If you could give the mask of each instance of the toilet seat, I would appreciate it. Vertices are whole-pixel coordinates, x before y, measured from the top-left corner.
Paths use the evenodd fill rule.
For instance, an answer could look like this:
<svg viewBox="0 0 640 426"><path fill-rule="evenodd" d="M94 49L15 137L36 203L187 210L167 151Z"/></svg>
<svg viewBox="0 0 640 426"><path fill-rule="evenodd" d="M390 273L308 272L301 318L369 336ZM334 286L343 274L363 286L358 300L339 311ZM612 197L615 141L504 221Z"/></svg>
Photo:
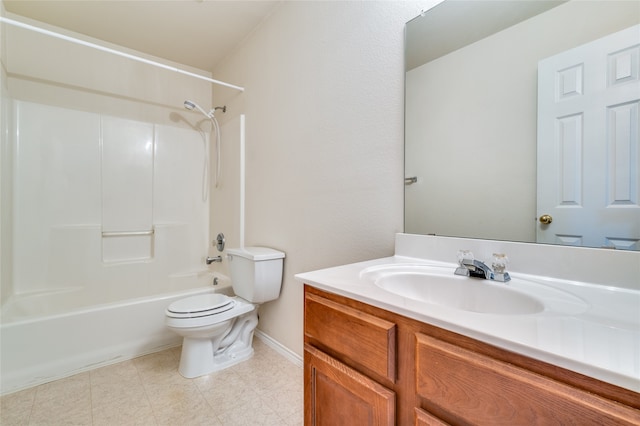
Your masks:
<svg viewBox="0 0 640 426"><path fill-rule="evenodd" d="M176 331L178 329L194 329L211 327L233 319L256 309L256 305L250 303L236 296L230 297L215 293L210 293L189 297L172 303L165 311L165 324Z"/></svg>
<svg viewBox="0 0 640 426"><path fill-rule="evenodd" d="M225 295L217 293L194 296L179 300L171 304L166 311L167 316L174 318L196 318L214 315L233 309L236 304L235 300Z"/></svg>

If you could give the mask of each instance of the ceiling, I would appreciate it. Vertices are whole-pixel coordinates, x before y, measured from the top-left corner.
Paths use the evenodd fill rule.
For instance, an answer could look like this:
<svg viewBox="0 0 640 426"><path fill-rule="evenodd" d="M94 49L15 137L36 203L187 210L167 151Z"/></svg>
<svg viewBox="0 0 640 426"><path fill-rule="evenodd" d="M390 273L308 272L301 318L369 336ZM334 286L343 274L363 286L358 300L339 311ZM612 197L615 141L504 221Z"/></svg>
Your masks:
<svg viewBox="0 0 640 426"><path fill-rule="evenodd" d="M216 65L234 50L282 1L264 0L260 1L184 0L2 0L8 12L59 27L165 59L211 72Z"/></svg>

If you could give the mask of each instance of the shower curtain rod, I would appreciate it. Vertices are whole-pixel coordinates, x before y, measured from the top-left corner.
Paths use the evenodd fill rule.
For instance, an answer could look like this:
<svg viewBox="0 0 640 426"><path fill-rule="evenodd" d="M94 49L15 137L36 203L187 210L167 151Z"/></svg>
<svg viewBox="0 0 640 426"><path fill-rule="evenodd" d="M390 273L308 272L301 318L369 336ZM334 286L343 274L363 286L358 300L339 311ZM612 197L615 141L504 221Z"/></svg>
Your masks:
<svg viewBox="0 0 640 426"><path fill-rule="evenodd" d="M110 48L68 36L15 20L0 16L0 21L14 26L26 29L60 39L123 57L182 74L210 82L214 84L220 85L243 92L244 88L239 86L217 80L161 63Z"/></svg>

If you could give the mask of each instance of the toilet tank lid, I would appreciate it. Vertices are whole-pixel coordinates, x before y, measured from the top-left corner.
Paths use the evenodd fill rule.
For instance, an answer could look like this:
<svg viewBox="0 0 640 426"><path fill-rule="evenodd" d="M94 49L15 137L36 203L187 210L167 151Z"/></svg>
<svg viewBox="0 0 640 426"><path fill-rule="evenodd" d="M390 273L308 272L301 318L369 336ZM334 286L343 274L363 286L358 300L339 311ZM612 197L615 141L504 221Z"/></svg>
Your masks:
<svg viewBox="0 0 640 426"><path fill-rule="evenodd" d="M243 257L253 261L262 261L267 260L280 259L285 257L285 253L271 248L265 247L246 247L242 248L233 248L227 249L227 253L230 255Z"/></svg>

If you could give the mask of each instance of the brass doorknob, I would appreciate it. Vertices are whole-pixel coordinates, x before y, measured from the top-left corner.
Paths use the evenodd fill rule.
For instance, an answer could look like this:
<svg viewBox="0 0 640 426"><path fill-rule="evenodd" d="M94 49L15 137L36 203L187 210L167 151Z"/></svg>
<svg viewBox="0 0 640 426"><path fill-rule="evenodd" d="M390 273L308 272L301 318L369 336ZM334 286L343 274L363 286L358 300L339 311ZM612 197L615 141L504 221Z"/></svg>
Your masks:
<svg viewBox="0 0 640 426"><path fill-rule="evenodd" d="M551 224L553 219L551 215L546 214L541 216L540 215L539 222L543 224Z"/></svg>

